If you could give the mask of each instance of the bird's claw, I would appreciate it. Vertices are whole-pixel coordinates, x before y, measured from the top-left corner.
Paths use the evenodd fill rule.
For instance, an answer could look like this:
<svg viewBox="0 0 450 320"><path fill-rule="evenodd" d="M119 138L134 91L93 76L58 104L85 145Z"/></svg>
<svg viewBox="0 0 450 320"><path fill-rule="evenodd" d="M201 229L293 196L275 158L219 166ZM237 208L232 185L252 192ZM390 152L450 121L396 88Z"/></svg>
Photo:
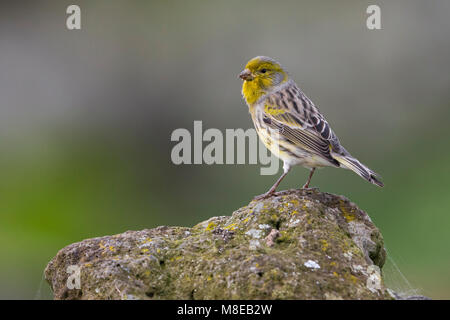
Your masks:
<svg viewBox="0 0 450 320"><path fill-rule="evenodd" d="M317 187L313 187L305 186L307 187L303 186L298 190L313 191L317 191L320 189Z"/></svg>
<svg viewBox="0 0 450 320"><path fill-rule="evenodd" d="M254 197L253 200L261 200L266 199L274 195L276 193L274 192L268 192L263 194L262 194Z"/></svg>

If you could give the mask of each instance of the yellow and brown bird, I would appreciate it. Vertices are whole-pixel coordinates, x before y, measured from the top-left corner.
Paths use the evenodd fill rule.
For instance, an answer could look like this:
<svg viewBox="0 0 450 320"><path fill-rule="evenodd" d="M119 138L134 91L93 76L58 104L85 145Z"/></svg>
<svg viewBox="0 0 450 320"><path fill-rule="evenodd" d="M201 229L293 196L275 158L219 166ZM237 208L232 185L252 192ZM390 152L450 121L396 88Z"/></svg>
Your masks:
<svg viewBox="0 0 450 320"><path fill-rule="evenodd" d="M283 168L284 172L269 191L256 198L264 198L273 194L277 187L293 166L300 165L310 169L309 177L303 188L308 188L313 174L316 168L330 166L350 169L366 180L381 187L383 183L377 179L377 174L355 158L344 148L324 117L313 103L300 89L278 62L271 58L263 56L258 56L249 61L239 76L243 81L242 93L247 104L258 135L266 147L284 162Z"/></svg>

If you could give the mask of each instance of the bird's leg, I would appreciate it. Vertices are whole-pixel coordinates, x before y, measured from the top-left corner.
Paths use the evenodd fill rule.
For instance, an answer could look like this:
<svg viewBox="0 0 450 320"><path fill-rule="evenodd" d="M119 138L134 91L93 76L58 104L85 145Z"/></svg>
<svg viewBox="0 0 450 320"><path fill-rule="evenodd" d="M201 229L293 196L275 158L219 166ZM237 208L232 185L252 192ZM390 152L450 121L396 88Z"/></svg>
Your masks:
<svg viewBox="0 0 450 320"><path fill-rule="evenodd" d="M259 200L264 199L269 197L275 193L276 189L283 179L288 173L290 169L290 167L286 165L284 165L284 172L271 188L265 193L261 195L254 197L254 200Z"/></svg>
<svg viewBox="0 0 450 320"><path fill-rule="evenodd" d="M269 190L265 193L261 195L254 197L254 200L259 200L264 199L269 197L275 193L276 189L283 179L287 174L287 172L284 172L281 176Z"/></svg>
<svg viewBox="0 0 450 320"><path fill-rule="evenodd" d="M302 188L303 189L308 189L309 187L310 182L313 175L315 171L315 168L312 168L310 171L310 173L307 181Z"/></svg>

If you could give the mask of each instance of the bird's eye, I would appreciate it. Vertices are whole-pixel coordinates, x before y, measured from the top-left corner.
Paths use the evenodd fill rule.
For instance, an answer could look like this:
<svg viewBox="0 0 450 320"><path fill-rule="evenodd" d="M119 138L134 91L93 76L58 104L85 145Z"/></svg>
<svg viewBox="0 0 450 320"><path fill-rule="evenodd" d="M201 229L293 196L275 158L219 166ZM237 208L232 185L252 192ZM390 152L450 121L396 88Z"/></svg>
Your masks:
<svg viewBox="0 0 450 320"><path fill-rule="evenodd" d="M268 70L264 68L259 71L262 73L266 73L267 71Z"/></svg>

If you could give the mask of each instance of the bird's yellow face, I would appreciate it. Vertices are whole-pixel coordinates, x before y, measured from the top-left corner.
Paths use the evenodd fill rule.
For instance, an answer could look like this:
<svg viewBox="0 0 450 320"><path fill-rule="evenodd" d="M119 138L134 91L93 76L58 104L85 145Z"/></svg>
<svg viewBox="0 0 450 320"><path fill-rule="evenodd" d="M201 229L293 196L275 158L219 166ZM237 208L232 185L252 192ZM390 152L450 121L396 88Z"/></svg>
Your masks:
<svg viewBox="0 0 450 320"><path fill-rule="evenodd" d="M250 106L260 99L260 97L267 93L280 84L288 80L288 76L279 63L268 57L259 56L250 60L245 67L245 69L238 76L244 81L242 89L242 94L246 101Z"/></svg>

